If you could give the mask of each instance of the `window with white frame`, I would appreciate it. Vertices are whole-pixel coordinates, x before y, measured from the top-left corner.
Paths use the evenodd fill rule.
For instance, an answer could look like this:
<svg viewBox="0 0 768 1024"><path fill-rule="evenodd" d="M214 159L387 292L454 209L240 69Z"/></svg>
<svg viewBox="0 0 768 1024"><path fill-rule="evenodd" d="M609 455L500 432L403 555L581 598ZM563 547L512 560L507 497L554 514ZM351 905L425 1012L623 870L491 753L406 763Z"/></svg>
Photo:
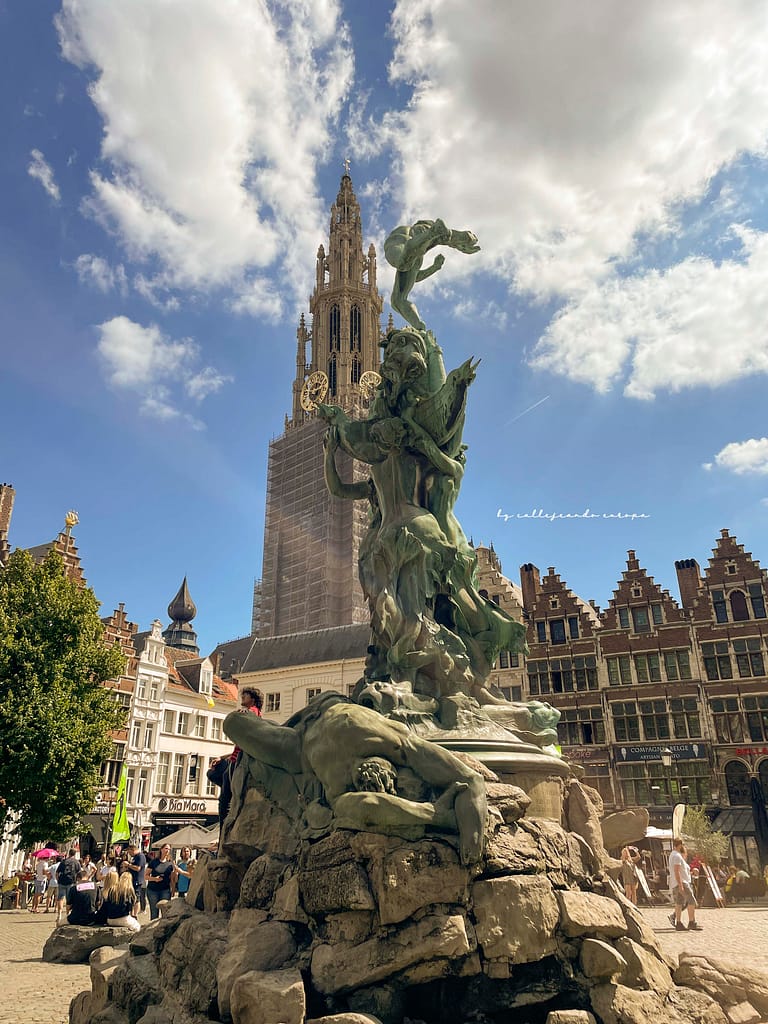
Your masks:
<svg viewBox="0 0 768 1024"><path fill-rule="evenodd" d="M201 667L200 686L200 692L206 695L210 695L212 691L213 674L212 669L205 666Z"/></svg>
<svg viewBox="0 0 768 1024"><path fill-rule="evenodd" d="M153 749L154 740L155 726L155 722L145 722L144 739L144 749L149 750Z"/></svg>
<svg viewBox="0 0 768 1024"><path fill-rule="evenodd" d="M159 698L159 679L153 678L150 682L149 695L149 699L155 703Z"/></svg>
<svg viewBox="0 0 768 1024"><path fill-rule="evenodd" d="M148 769L142 769L139 773L137 780L136 793L136 804L143 807L147 802L148 778Z"/></svg>
<svg viewBox="0 0 768 1024"><path fill-rule="evenodd" d="M211 719L211 739L216 741L222 739L222 719L215 717Z"/></svg>
<svg viewBox="0 0 768 1024"><path fill-rule="evenodd" d="M170 753L166 752L159 752L158 759L155 788L158 793L168 793L168 788L170 765Z"/></svg>
<svg viewBox="0 0 768 1024"><path fill-rule="evenodd" d="M306 700L307 704L311 701L321 693L321 688L311 688L307 689L306 696Z"/></svg>
<svg viewBox="0 0 768 1024"><path fill-rule="evenodd" d="M198 738L205 738L206 728L206 718L202 715L197 715L195 719L194 736Z"/></svg>
<svg viewBox="0 0 768 1024"><path fill-rule="evenodd" d="M126 803L130 805L133 803L133 796L135 784L135 775L133 770L127 772L126 781Z"/></svg>
<svg viewBox="0 0 768 1024"><path fill-rule="evenodd" d="M162 731L168 733L173 732L175 714L173 710L169 709L164 710L163 718Z"/></svg>
<svg viewBox="0 0 768 1024"><path fill-rule="evenodd" d="M141 722L135 721L132 726L131 735L131 746L134 748L139 748L141 737Z"/></svg>
<svg viewBox="0 0 768 1024"><path fill-rule="evenodd" d="M171 781L170 792L178 796L183 793L186 780L185 777L185 755L181 753L174 753L171 775Z"/></svg>
<svg viewBox="0 0 768 1024"><path fill-rule="evenodd" d="M266 708L267 712L276 712L280 710L281 694L279 693L270 693L266 694Z"/></svg>
<svg viewBox="0 0 768 1024"><path fill-rule="evenodd" d="M213 797L217 796L219 791L217 786L206 777L205 794L206 797ZM211 767L216 758L208 758L208 768Z"/></svg>
<svg viewBox="0 0 768 1024"><path fill-rule="evenodd" d="M189 730L189 723L190 715L186 712L179 712L176 730L176 733L180 735L187 735Z"/></svg>
<svg viewBox="0 0 768 1024"><path fill-rule="evenodd" d="M136 697L140 699L145 699L147 690L147 681L145 676L139 674L136 685Z"/></svg>

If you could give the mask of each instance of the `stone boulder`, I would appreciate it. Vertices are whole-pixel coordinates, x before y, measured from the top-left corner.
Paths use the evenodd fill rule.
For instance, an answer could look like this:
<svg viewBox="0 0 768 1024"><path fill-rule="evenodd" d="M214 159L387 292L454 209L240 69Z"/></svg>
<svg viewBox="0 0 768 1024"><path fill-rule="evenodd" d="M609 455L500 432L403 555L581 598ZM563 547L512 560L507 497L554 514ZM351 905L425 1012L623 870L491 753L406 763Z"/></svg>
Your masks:
<svg viewBox="0 0 768 1024"><path fill-rule="evenodd" d="M305 1024L306 1001L301 973L294 969L267 972L251 971L239 977L232 988L231 1000L233 1020L238 1024Z"/></svg>
<svg viewBox="0 0 768 1024"><path fill-rule="evenodd" d="M677 985L693 988L706 993L716 999L718 1003L729 1009L740 1004L749 1003L761 1017L768 1017L768 974L763 973L720 960L682 953L680 957L679 965L674 974L674 980Z"/></svg>
<svg viewBox="0 0 768 1024"><path fill-rule="evenodd" d="M44 962L73 964L87 963L92 951L102 946L125 947L134 933L129 928L115 927L62 925L54 929L44 945L41 958Z"/></svg>
<svg viewBox="0 0 768 1024"><path fill-rule="evenodd" d="M580 964L585 977L592 980L605 979L613 979L625 973L627 966L627 962L614 946L602 940L588 938L583 941L580 953Z"/></svg>
<svg viewBox="0 0 768 1024"><path fill-rule="evenodd" d="M635 842L644 837L649 823L649 813L646 808L636 807L613 813L603 818L600 823L605 850L614 850Z"/></svg>
<svg viewBox="0 0 768 1024"><path fill-rule="evenodd" d="M266 920L266 914L262 911L244 908L233 911L228 926L228 939L225 956L219 957L216 975L219 1012L227 1017L230 1013L230 999L233 986L238 977L250 971L266 972L282 967L290 961L296 952L296 944L289 926L282 922Z"/></svg>
<svg viewBox="0 0 768 1024"><path fill-rule="evenodd" d="M545 876L513 876L476 882L472 890L472 897L478 942L486 959L506 958L513 963L533 962L553 953L557 947L555 933L560 917L558 906L551 884Z"/></svg>
<svg viewBox="0 0 768 1024"><path fill-rule="evenodd" d="M360 944L320 944L313 949L311 964L312 982L319 992L327 995L366 986L382 981L417 964L425 964L425 974L420 981L441 975L443 969L434 961L463 958L474 949L474 935L468 935L466 920L460 915L428 915L418 920L410 922L391 932L375 935Z"/></svg>
<svg viewBox="0 0 768 1024"><path fill-rule="evenodd" d="M561 928L564 934L571 938L582 937L617 938L626 934L627 928L625 918L616 902L608 898L591 893L566 890L556 892L561 912Z"/></svg>
<svg viewBox="0 0 768 1024"><path fill-rule="evenodd" d="M595 870L599 870L605 863L607 858L598 810L589 795L586 788L577 780L573 779L567 785L564 811L568 829L583 838L589 846L593 853L596 861Z"/></svg>

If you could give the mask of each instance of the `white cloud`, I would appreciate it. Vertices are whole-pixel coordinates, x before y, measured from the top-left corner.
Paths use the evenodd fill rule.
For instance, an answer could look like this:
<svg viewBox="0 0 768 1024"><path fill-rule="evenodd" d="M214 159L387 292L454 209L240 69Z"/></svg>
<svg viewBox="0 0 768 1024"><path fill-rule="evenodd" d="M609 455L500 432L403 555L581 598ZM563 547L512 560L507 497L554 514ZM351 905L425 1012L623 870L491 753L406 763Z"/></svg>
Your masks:
<svg viewBox="0 0 768 1024"><path fill-rule="evenodd" d="M757 439L751 439L741 442L731 442L715 455L715 464L721 468L729 470L738 475L751 474L768 474L768 436Z"/></svg>
<svg viewBox="0 0 768 1024"><path fill-rule="evenodd" d="M125 295L127 291L127 279L125 270L122 264L113 267L104 258L91 254L81 254L75 262L75 268L81 283L90 284L105 294L116 289L120 294Z"/></svg>
<svg viewBox="0 0 768 1024"><path fill-rule="evenodd" d="M57 24L64 57L96 74L89 93L104 123L103 167L91 173L90 209L107 225L115 229L133 260L158 260L161 269L152 279L152 289L240 287L248 269L269 267L285 260L291 267L284 284L304 297L309 283L298 274L293 252L315 250L326 215L316 192L316 166L328 149L335 119L352 80L352 56L336 0L285 0L269 5L259 0L188 0L183 6L144 0L105 5L102 0L64 0Z"/></svg>
<svg viewBox="0 0 768 1024"><path fill-rule="evenodd" d="M280 294L270 282L264 278L256 278L242 281L236 290L236 294L230 304L232 311L238 313L264 317L272 321L277 321L283 312L283 305Z"/></svg>
<svg viewBox="0 0 768 1024"><path fill-rule="evenodd" d="M99 338L97 348L109 383L115 388L135 393L140 399L140 409L143 414L162 420L182 418L198 430L202 427L201 422L181 407L186 399L198 404L208 395L220 390L231 378L208 366L199 367L199 348L192 339L170 339L154 324L143 326L124 316L118 316L98 326Z"/></svg>
<svg viewBox="0 0 768 1024"><path fill-rule="evenodd" d="M32 149L30 153L31 160L27 168L28 174L33 178L39 181L48 194L54 201L58 203L61 197L59 188L55 180L53 171L40 150L36 149Z"/></svg>
<svg viewBox="0 0 768 1024"><path fill-rule="evenodd" d="M719 265L708 259L690 258L663 272L655 271L625 279L616 278L593 286L558 313L534 349L531 365L587 383L604 393L628 371L625 395L649 400L660 390L678 391L697 386L716 387L751 375L768 373L768 235L737 228L742 244L742 259L724 261Z"/></svg>
<svg viewBox="0 0 768 1024"><path fill-rule="evenodd" d="M474 0L471 18L462 0L397 0L391 19L396 48L390 71L393 83L411 85L413 97L405 110L386 115L377 131L396 151L392 172L403 192L404 216L441 216L478 234L484 252L471 258L449 257L444 274L489 268L535 296L575 296L612 271L616 261L632 257L638 231L669 232L683 202L702 196L716 171L746 153L765 153L768 136L768 27L763 0L650 0L636 5L594 0L587 5L561 0L540 4Z"/></svg>

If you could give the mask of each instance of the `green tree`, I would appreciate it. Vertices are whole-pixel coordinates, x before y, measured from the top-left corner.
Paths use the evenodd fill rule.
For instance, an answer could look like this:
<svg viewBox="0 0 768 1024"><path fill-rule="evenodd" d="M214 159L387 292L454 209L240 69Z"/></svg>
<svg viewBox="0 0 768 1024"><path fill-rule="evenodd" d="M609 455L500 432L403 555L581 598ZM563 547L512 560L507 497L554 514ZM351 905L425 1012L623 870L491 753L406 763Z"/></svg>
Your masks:
<svg viewBox="0 0 768 1024"><path fill-rule="evenodd" d="M112 750L111 732L124 723L124 715L102 683L123 673L125 661L120 649L107 647L94 592L65 577L62 557L52 550L42 563L36 563L28 552L19 549L10 556L4 571L0 572L0 825L12 816L14 835L20 848L46 841L62 841L77 833L78 819L91 811L100 778L100 766Z"/></svg>
<svg viewBox="0 0 768 1024"><path fill-rule="evenodd" d="M688 806L683 819L682 829L683 835L687 847L694 851L709 865L714 865L727 856L730 848L729 837L722 832L713 830L709 819L703 807Z"/></svg>

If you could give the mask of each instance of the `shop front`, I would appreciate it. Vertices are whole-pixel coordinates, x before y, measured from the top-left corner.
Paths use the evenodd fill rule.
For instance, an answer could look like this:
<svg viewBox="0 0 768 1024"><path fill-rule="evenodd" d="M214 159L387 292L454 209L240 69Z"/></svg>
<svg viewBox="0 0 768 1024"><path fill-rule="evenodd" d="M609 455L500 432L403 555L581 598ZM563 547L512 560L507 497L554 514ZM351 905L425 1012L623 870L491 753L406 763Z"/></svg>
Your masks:
<svg viewBox="0 0 768 1024"><path fill-rule="evenodd" d="M164 797L159 799L150 816L152 823L149 845L154 848L161 843L164 837L188 825L196 825L205 829L209 829L218 824L218 805L216 799L176 797Z"/></svg>

